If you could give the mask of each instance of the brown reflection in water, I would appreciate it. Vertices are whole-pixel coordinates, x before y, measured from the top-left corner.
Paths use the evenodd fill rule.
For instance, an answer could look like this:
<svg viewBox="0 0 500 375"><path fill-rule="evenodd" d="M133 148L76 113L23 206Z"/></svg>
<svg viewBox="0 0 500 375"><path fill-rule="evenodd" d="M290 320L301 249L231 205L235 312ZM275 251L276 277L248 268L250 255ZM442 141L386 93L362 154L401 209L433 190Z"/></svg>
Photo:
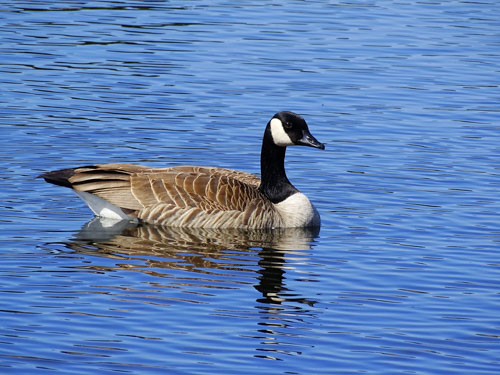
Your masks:
<svg viewBox="0 0 500 375"><path fill-rule="evenodd" d="M137 225L125 222L110 222L97 218L85 225L68 247L79 252L108 257L126 261L115 265L114 269L131 269L160 277L166 277L168 273L161 270L179 270L197 273L193 278L197 278L211 288L222 287L223 282L242 283L257 282L254 286L263 295L259 302L278 304L282 301L278 294L283 290L283 280L285 272L286 255L297 253L304 255L304 250L310 250L312 241L319 234L319 228L293 228L269 230L230 230L191 228L177 228L146 225ZM246 282L235 276L244 272L254 272L257 267L257 274ZM201 274L219 276L216 283L200 279Z"/></svg>
<svg viewBox="0 0 500 375"><path fill-rule="evenodd" d="M84 227L68 246L77 252L117 259L113 266L108 268L85 266L91 269L102 271L111 270L131 270L148 274L167 281L153 284L188 291L191 298L181 300L193 303L206 303L211 294L200 292L199 288L220 289L233 288L237 285L252 285L262 295L255 301L223 312L227 314L238 316L247 314L249 305L255 307L259 313L255 334L249 336L258 341L255 357L264 357L268 359L278 359L283 355L299 355L301 346L308 346L307 343L297 343L293 334L295 322L301 322L314 313L311 309L315 301L287 288L286 273L292 268L307 261L307 254L320 229L304 229L300 228L256 231L175 228L146 225L138 226L122 222L111 225L99 219L95 219Z"/></svg>

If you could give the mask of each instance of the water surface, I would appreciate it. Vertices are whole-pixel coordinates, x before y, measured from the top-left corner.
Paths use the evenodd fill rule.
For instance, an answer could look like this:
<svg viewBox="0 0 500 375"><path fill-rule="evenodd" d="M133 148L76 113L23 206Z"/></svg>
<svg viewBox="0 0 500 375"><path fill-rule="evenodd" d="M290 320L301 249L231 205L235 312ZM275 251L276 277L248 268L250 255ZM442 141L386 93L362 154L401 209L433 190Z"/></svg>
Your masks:
<svg viewBox="0 0 500 375"><path fill-rule="evenodd" d="M265 371L280 374L497 374L500 364L499 200L500 6L497 1L361 2L304 1L268 2L154 1L72 2L19 1L0 3L0 160L1 164L0 275L0 366L1 373L100 373L253 374ZM260 142L265 124L275 112L288 109L303 114L316 138L328 144L325 151L293 147L287 153L287 173L294 184L310 197L322 215L321 232L301 231L247 232L173 230L168 228L103 226L71 192L34 178L44 171L99 162L134 162L158 167L189 164L212 165L259 173Z"/></svg>

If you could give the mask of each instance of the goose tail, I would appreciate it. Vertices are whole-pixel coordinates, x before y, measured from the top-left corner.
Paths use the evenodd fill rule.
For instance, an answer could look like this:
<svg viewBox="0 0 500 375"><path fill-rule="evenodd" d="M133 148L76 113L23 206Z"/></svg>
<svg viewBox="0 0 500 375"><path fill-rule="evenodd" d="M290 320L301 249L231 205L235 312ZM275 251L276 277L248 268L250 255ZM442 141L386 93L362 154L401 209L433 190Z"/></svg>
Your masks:
<svg viewBox="0 0 500 375"><path fill-rule="evenodd" d="M69 188L73 188L73 184L69 180L75 173L75 168L67 168L69 169L64 169L43 173L37 177L42 178L47 182L52 184Z"/></svg>

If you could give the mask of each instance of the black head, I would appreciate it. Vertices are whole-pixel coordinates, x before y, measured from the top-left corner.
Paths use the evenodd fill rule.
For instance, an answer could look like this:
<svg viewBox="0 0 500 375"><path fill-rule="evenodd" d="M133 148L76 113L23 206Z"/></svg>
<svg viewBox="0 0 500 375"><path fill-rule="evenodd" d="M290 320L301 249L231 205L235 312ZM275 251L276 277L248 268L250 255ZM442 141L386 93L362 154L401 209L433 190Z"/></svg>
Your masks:
<svg viewBox="0 0 500 375"><path fill-rule="evenodd" d="M287 111L283 111L274 115L268 124L268 127L273 141L275 145L282 147L297 145L307 146L324 149L325 145L316 140L310 133L306 122L300 115Z"/></svg>

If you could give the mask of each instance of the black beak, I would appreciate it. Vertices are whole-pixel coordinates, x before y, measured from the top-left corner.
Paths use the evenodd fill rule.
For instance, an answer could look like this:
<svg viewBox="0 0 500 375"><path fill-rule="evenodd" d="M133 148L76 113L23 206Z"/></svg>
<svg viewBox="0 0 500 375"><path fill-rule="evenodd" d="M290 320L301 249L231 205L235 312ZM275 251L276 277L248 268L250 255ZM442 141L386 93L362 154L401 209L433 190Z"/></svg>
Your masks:
<svg viewBox="0 0 500 375"><path fill-rule="evenodd" d="M299 145L308 146L321 149L323 150L325 149L325 145L324 144L319 142L314 136L312 136L308 130L304 130L303 132L303 136L300 140L296 141L296 144Z"/></svg>

